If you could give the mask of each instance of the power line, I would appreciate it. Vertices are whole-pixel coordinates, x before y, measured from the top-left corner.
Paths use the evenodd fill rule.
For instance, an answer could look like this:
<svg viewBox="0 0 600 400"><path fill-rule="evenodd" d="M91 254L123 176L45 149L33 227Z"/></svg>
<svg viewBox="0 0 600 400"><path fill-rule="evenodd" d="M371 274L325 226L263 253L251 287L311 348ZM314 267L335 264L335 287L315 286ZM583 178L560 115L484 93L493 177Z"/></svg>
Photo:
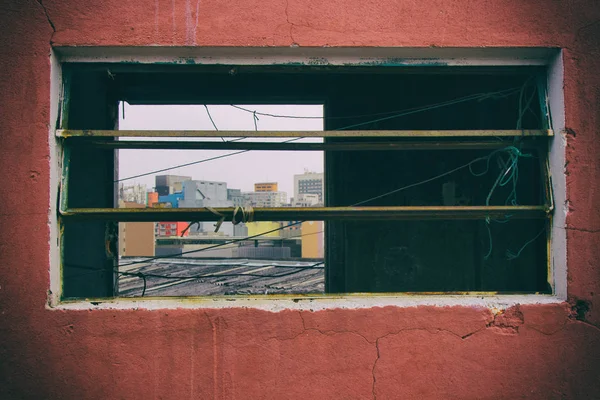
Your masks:
<svg viewBox="0 0 600 400"><path fill-rule="evenodd" d="M140 262L136 262L135 264L140 264L152 261L159 260L168 260L172 258L177 258L182 259L179 254L174 254L160 257L156 257L152 259L147 259ZM68 263L64 264L74 268L83 269L87 269L93 271L89 273L92 273L106 271L106 269L100 268L89 267ZM294 266L282 266L276 265L269 263L270 266L274 266L276 268L285 268L308 269L324 269L318 267ZM290 237L291 239L296 238L314 235L325 232L321 230L320 231L297 235ZM118 267L133 265L135 265L131 263L118 265ZM222 246L233 244L233 242L227 242L219 245ZM213 249L205 248L204 249L195 250L198 251L210 251ZM74 276L69 276L69 278L79 277L86 274L79 274ZM273 240L284 240L287 238L273 238ZM259 235L264 235L272 232L264 232ZM290 225L277 229L284 229ZM243 241L249 238L244 238L240 240ZM223 266L231 266L231 264L227 264ZM243 264L234 264L237 266Z"/></svg>
<svg viewBox="0 0 600 400"><path fill-rule="evenodd" d="M146 176L175 169L193 165L224 158L235 155L245 153L251 150L242 150L235 152L222 155L200 160L195 161L175 166L157 170L124 178L118 179L113 182L119 182L132 179Z"/></svg>
<svg viewBox="0 0 600 400"><path fill-rule="evenodd" d="M240 110L262 116L265 116L275 118L302 119L350 119L395 114L419 109L423 107L417 107L401 110L356 115L346 116L329 116L325 117L321 116L302 116L266 113L248 109L231 103L230 106ZM442 105L449 102L460 101L458 102L466 101L483 96L484 97L506 94L510 94L519 90L519 86L514 88L506 89L495 92L484 92L465 96L460 98L431 105L432 106Z"/></svg>
<svg viewBox="0 0 600 400"><path fill-rule="evenodd" d="M189 282L195 280L199 280L204 283L204 279L216 278L237 277L241 276L245 277L270 278L279 278L286 277L300 273L307 269L314 269L319 265L323 264L323 262L319 262L310 266L310 267L284 273L273 275L254 274L250 273L230 274L226 274L220 273L212 275L208 274L188 276L176 276L157 274L138 272L118 272L119 274L127 276L135 276L143 279L143 288L141 297L144 297L147 285L147 278L165 279L174 281ZM214 285L217 282L206 282ZM179 284L176 283L172 285Z"/></svg>
<svg viewBox="0 0 600 400"><path fill-rule="evenodd" d="M488 160L494 155L502 151L513 151L514 147L510 146L506 148L495 150L484 157L478 157L465 164L435 176L385 193L362 201L351 205L352 206L358 206L369 202L419 185L424 184L448 175L465 168L471 168L472 164L481 161ZM134 265L145 264L155 260L173 258L178 258L186 254L197 253L252 239L290 227L298 225L305 221L299 221L254 235L229 241L204 248L189 251L171 255L154 257L148 259L119 265L119 267L124 267ZM174 277L159 275L145 274L146 277L158 277L172 279L176 279ZM127 272L123 272L116 270L123 275L139 276L139 273ZM293 237L307 236L321 232L314 232L303 235L298 235ZM524 247L539 237L540 233L533 239L530 242L526 243ZM223 274L218 274L220 278L228 275ZM281 274L273 277L285 276L287 275ZM184 279L189 279L195 277L185 277ZM211 275L204 275L205 279ZM241 274L247 276L253 276L248 274ZM106 271L102 269L96 269L100 271ZM231 276L236 276L240 274L234 274ZM262 278L267 276L260 275ZM516 254L520 254L521 250ZM322 264L319 263L314 266Z"/></svg>
<svg viewBox="0 0 600 400"><path fill-rule="evenodd" d="M510 89L489 93L476 94L453 100L435 104L425 107L409 109L397 114L369 121L351 125L336 129L337 130L343 130L355 127L387 120L451 105L472 100L481 100L495 96L505 96L516 92L518 89ZM478 157L470 162L449 171L425 180L405 186L360 202L351 206L358 206L389 195L435 180L453 173L457 171L471 166L475 162L487 159L500 150L498 150L485 157ZM300 224L305 221L299 221L281 227L244 238L231 240L225 243L218 244L201 249L194 250L171 256L180 257L185 254L189 254L204 251L208 251L212 249L248 240ZM226 157L250 151L251 150L245 150L237 152L202 160L152 172L132 177L121 179L122 180L130 179L151 174ZM289 116L261 113L233 105L231 106L253 114L256 124L257 115L262 115L271 117L290 118L323 118L321 117L305 117ZM151 258L143 261L134 262L121 265L123 267L137 264L146 263L159 259L170 258L170 256L164 256ZM144 274L148 277L156 277L168 279L177 279L175 277L152 274ZM125 275L139 276L139 273L118 272ZM216 126L213 121L207 106L205 105L208 114L214 127L218 131ZM218 277L224 277L229 275L219 273ZM193 279L196 277L183 277L180 279ZM301 139L296 138L284 142L288 142ZM198 276L205 278L210 277L210 275ZM522 117L522 112L520 111L519 119ZM380 113L377 115L385 115L388 113ZM242 274L246 276L254 276L250 274ZM286 276L284 273L276 276ZM530 98L526 105L529 106ZM538 234L532 241L539 237ZM261 274L260 277L268 277Z"/></svg>
<svg viewBox="0 0 600 400"><path fill-rule="evenodd" d="M64 265L72 268L88 270L91 272L75 275L71 275L65 278L74 278L94 273L113 271L125 276L138 276L143 273L146 277L156 278L173 279L208 278L229 277L236 277L245 276L270 278L283 277L291 275L293 273L288 272L272 275L265 275L248 273L226 274L219 273L217 274L207 274L192 276L174 276L139 272L123 271L118 270L117 268L126 265L119 265L118 267L111 269L98 268L80 265L72 263L65 263ZM272 266L276 268L286 268L298 270L291 272L295 273L311 269L325 269L323 268L317 267L325 262L321 261L308 266ZM255 266L259 268L272 265L267 263L268 264ZM139 268L147 267L145 265ZM228 267L231 265L223 265Z"/></svg>
<svg viewBox="0 0 600 400"><path fill-rule="evenodd" d="M502 151L513 151L514 147L509 145L507 148L499 149L493 151L485 157L478 157L465 164L443 173L427 179L395 189L385 193L350 205L350 207L358 206L390 195L401 191L433 181L453 173L459 170L467 168L473 164L480 161L488 160L494 155ZM223 243L213 245L205 248L187 251L180 254L176 254L164 256L153 257L146 260L123 264L120 266L126 266L144 263L159 259L179 257L185 254L197 253L239 242L248 240L285 229L289 227L298 225L306 221L298 221L274 229L244 238L236 239Z"/></svg>
<svg viewBox="0 0 600 400"><path fill-rule="evenodd" d="M450 101L443 102L420 108L410 109L404 112L390 116L351 125L338 129L340 130L344 130L369 124L388 120L425 111L427 111L452 105L472 100L481 100L495 96L506 96L516 92L520 89L508 89L502 91L468 96Z"/></svg>
<svg viewBox="0 0 600 400"><path fill-rule="evenodd" d="M164 260L166 264L185 265L192 265L195 267L200 267L205 268L225 266L227 267L236 266L244 266L253 267L253 265L248 265L249 261L241 263L214 264L210 264L206 261L211 261L204 258L191 258L173 257L172 259L166 258ZM323 269L323 267L316 267L301 265L287 265L272 263L265 263L260 265L255 265L259 267L268 266L275 268L283 268L306 269ZM188 261L204 261L204 263L191 263ZM232 258L224 258L230 260ZM147 266L143 266L139 268L143 268ZM180 262L185 261L187 262Z"/></svg>
<svg viewBox="0 0 600 400"><path fill-rule="evenodd" d="M248 277L271 278L286 277L300 272L308 268L304 268L294 271L286 272L278 274L273 274L269 275L252 273L241 273L225 274L221 273L215 274L206 274L187 276L177 276L157 274L147 273L142 273L148 278L154 278L174 280L195 279L217 278L226 277L241 277L239 276ZM137 276L141 273L137 272L125 272L119 271L120 274L128 276ZM325 262L317 262L309 267L315 267L324 263Z"/></svg>
<svg viewBox="0 0 600 400"><path fill-rule="evenodd" d="M340 131L356 127L413 114L443 107L473 100L482 100L496 96L506 96L518 92L521 88L513 88L494 92L475 94L440 103L436 103L428 106L411 108L405 110L399 113L386 117L355 124L335 129L333 131ZM187 163L161 169L137 175L119 179L113 182L118 182L133 179L171 170L198 164L214 160L232 156L250 151L249 149L240 151ZM298 116L291 116L262 113L256 112L256 115L261 115L284 118L301 118ZM251 110L242 108L238 106L232 105L231 106L254 114L255 112ZM303 138L295 138L281 143L286 143ZM389 113L379 113L371 115L385 115ZM246 138L239 138L231 141L238 141ZM357 118L356 115L350 118Z"/></svg>
<svg viewBox="0 0 600 400"><path fill-rule="evenodd" d="M223 243L213 245L205 248L193 250L188 251L177 254L162 256L153 257L143 261L138 261L119 265L122 266L127 266L139 264L144 263L155 260L162 259L166 258L179 257L186 254L190 254L208 250L219 247L248 240L255 238L284 229L291 226L295 226L300 224L304 221L298 221L285 226L274 229L254 235L243 238L236 239Z"/></svg>
<svg viewBox="0 0 600 400"><path fill-rule="evenodd" d="M288 288L281 286L275 286L275 284L269 284L257 286L258 285L249 284L248 281L238 282L216 281L212 281L201 279L197 279L199 282L209 284L220 287L228 287L237 288L236 292L240 294L241 290L246 290L250 288L264 290L264 289L273 290L280 292L288 290L292 287L297 285L293 285ZM141 297L144 297L146 290L146 276L141 272L139 277L143 279L143 287ZM313 270L324 269L324 267L311 266L313 267L306 267L305 270L309 269ZM298 283L298 284L302 284L306 281L314 278L315 274L308 276L305 280ZM132 288L126 289L123 291L130 292L135 290L138 288L134 287ZM192 278L186 278L182 277L182 281Z"/></svg>
<svg viewBox="0 0 600 400"><path fill-rule="evenodd" d="M302 116L286 115L282 115L266 113L255 111L248 109L232 104L230 104L231 107L247 112L257 115L271 117L276 118L299 119L323 119L323 116Z"/></svg>
<svg viewBox="0 0 600 400"><path fill-rule="evenodd" d="M206 110L208 116L215 130L215 131L219 131L219 130L215 123L209 110L207 105L205 104L204 106ZM224 143L225 141L225 140L222 136L221 139Z"/></svg>
<svg viewBox="0 0 600 400"><path fill-rule="evenodd" d="M245 153L253 150L241 150L236 152L235 152L213 157L205 159L199 160L184 164L174 166L152 171L145 173L119 179L112 182L115 183L123 181L155 174L160 172L164 172L175 169L198 164L228 157L235 155ZM287 140L279 143L287 143L299 140L304 138L294 138ZM239 138L231 140L231 142L238 141L246 139L247 138Z"/></svg>

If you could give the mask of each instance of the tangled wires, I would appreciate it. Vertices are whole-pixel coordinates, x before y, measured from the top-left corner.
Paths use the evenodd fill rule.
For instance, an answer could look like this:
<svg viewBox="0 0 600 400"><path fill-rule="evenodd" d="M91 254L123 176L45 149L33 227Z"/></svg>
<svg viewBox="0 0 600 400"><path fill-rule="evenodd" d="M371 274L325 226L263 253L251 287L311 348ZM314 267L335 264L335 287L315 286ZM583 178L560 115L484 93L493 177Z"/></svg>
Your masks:
<svg viewBox="0 0 600 400"><path fill-rule="evenodd" d="M494 157L500 171L486 198L485 205L489 206L492 197L497 188L511 185L512 188L505 200L504 205L518 206L517 191L517 186L519 175L519 160L524 157L534 157L530 154L523 153L516 146L509 146L504 148L496 150L478 161L485 161L485 168L479 172L475 172L473 168L474 163L469 164L469 170L473 176L479 177L487 174L490 169L490 162ZM489 243L488 253L483 258L487 260L492 255L493 244L490 226L491 222L506 223L511 215L507 215L505 220L493 220L489 217L485 218L485 225L488 233ZM517 258L522 250L515 254L507 250L507 258L510 260Z"/></svg>

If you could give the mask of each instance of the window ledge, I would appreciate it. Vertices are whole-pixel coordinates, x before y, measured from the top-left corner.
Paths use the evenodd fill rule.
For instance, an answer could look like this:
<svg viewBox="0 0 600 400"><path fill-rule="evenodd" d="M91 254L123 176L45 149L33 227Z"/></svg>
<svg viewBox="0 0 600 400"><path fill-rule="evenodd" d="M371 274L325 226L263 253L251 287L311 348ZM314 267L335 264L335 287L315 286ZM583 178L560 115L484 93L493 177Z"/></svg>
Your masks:
<svg viewBox="0 0 600 400"><path fill-rule="evenodd" d="M482 293L472 293L463 295L455 294L444 295L412 294L363 294L341 295L271 295L249 296L195 297L161 297L102 299L94 299L63 301L48 307L57 310L132 310L199 309L232 308L249 308L275 312L286 310L298 310L315 311L331 309L359 309L390 306L401 307L433 306L442 307L460 306L471 307L481 307L502 310L518 304L553 304L560 303L566 300L555 295L545 294L512 294L494 295Z"/></svg>

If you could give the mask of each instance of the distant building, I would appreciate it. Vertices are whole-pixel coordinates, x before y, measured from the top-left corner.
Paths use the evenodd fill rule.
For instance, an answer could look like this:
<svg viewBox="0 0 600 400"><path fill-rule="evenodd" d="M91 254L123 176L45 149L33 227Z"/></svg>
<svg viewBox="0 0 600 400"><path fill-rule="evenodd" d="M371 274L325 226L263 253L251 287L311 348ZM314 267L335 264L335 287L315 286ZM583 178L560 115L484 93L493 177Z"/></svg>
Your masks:
<svg viewBox="0 0 600 400"><path fill-rule="evenodd" d="M155 254L155 230L153 222L119 222L119 254L123 257L153 257ZM119 208L145 208L144 204L119 200Z"/></svg>
<svg viewBox="0 0 600 400"><path fill-rule="evenodd" d="M297 198L293 198L291 204L292 207L311 207L320 204L319 194L315 194L303 193L304 194L299 194Z"/></svg>
<svg viewBox="0 0 600 400"><path fill-rule="evenodd" d="M232 201L228 200L227 182L189 180L184 182L183 183L183 197L179 202L179 208L185 208L220 207L229 207L233 206Z"/></svg>
<svg viewBox="0 0 600 400"><path fill-rule="evenodd" d="M183 199L184 195L182 192L177 192L179 193L174 193L167 195L162 196L158 196L158 203L163 205L162 206L162 207L173 208L179 208L179 202Z"/></svg>
<svg viewBox="0 0 600 400"><path fill-rule="evenodd" d="M147 189L146 185L139 184L129 185L125 185L121 182L119 189L119 200L127 202L145 205L147 204Z"/></svg>
<svg viewBox="0 0 600 400"><path fill-rule="evenodd" d="M282 228L280 232L280 236L286 238L293 238L300 237L301 233L301 221L284 221L286 222L282 222Z"/></svg>
<svg viewBox="0 0 600 400"><path fill-rule="evenodd" d="M233 201L229 199L229 195L226 182L193 180L183 181L183 198L179 200L178 208L229 207L235 206ZM214 233L215 227L215 222L200 222L193 225L190 229L190 234L210 234ZM223 235L232 236L243 233L239 226L234 227L231 222L224 222L219 229L219 234Z"/></svg>
<svg viewBox="0 0 600 400"><path fill-rule="evenodd" d="M240 206L240 207L245 205L244 200L244 198L240 189L229 189L228 187L227 192L227 200L231 201L233 204L233 206Z"/></svg>
<svg viewBox="0 0 600 400"><path fill-rule="evenodd" d="M148 192L147 195L147 200L146 205L149 207L153 207L154 205L155 204L159 202L159 196L158 192Z"/></svg>
<svg viewBox="0 0 600 400"><path fill-rule="evenodd" d="M174 236L181 237L181 236L185 237L189 236L190 230L188 230L184 233L189 224L188 222L176 222L169 221L165 222L158 222L156 225L156 229L155 233L157 237L169 237Z"/></svg>
<svg viewBox="0 0 600 400"><path fill-rule="evenodd" d="M193 179L188 176L166 175L160 175L155 177L155 188L159 195L163 196L171 194L182 191L182 186L183 182Z"/></svg>
<svg viewBox="0 0 600 400"><path fill-rule="evenodd" d="M276 182L264 182L262 183L255 183L254 186L254 191L257 192L277 192L278 190L278 183Z"/></svg>
<svg viewBox="0 0 600 400"><path fill-rule="evenodd" d="M319 197L319 202L322 203L323 201L324 183L324 174L320 173L305 171L306 173L298 175L294 175L294 199L298 199L300 195L305 194L317 194Z"/></svg>
<svg viewBox="0 0 600 400"><path fill-rule="evenodd" d="M260 237L280 237L280 233L281 223L272 221L261 221L257 222L252 222L246 224L248 230L247 232L248 236L262 235ZM268 231L270 233L264 233Z"/></svg>
<svg viewBox="0 0 600 400"><path fill-rule="evenodd" d="M243 195L245 200L245 204L254 207L281 207L285 205L287 201L287 192L244 192Z"/></svg>
<svg viewBox="0 0 600 400"><path fill-rule="evenodd" d="M323 221L307 221L301 223L301 250L302 258L324 258L324 225Z"/></svg>

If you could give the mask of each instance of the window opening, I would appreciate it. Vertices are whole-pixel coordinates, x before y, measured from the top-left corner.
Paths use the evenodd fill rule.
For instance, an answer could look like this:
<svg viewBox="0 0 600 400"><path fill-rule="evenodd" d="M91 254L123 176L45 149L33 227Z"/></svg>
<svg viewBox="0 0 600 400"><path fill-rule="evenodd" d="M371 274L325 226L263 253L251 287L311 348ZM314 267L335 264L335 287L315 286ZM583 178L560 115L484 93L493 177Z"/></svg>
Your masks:
<svg viewBox="0 0 600 400"><path fill-rule="evenodd" d="M547 138L551 135L545 105L544 70L527 68L502 71L464 70L459 74L402 74L374 68L264 68L232 69L198 68L186 74L136 71L134 67L102 78L102 68L88 69L71 69L69 118L59 133L65 149L65 168L61 193L61 221L63 225L64 297L174 295L215 295L281 293L427 292L550 292L548 261L552 202L547 169ZM279 207L284 199L271 194L282 183L266 176L252 180L252 196L209 176L197 177L165 167L136 172L124 164L115 169L115 149L119 149L119 163L133 159L126 152L162 150L149 159L165 156L166 152L193 149L216 152L215 156L177 164L186 167L200 160L207 168L251 153L271 158L275 151L299 152L302 160L312 151L326 155L323 171L306 171L293 183L295 207ZM150 128L117 131L111 128L120 103L127 122L137 105L193 104L208 126L194 131L152 123ZM224 232L260 221L262 228L210 244L196 251L183 251L180 243L216 224ZM136 260L111 249L119 238L127 251L133 229L147 223L146 233L155 237L153 257ZM293 256L284 238L325 235L324 255L311 263ZM126 201L142 189L125 185L126 178L140 179L153 174L152 207L141 210L127 207ZM183 255L236 250L262 259L268 250L259 244L270 243L269 250L276 260L243 263L216 257L198 262ZM324 105L324 115L294 114L294 109L310 103ZM86 175L91 153L102 157L101 167L90 180ZM225 207L209 205L214 187L221 187ZM262 127L267 121L293 123L291 130L275 127L272 132ZM300 123L318 119L325 131L305 130ZM101 86L100 95L75 106L74 99L87 99L90 87ZM218 124L223 120L234 124L244 120L243 128L221 129ZM93 264L82 249L96 242ZM221 109L241 114L222 119ZM85 188L101 193L101 199L91 197ZM291 277L288 286L281 285L282 277ZM273 111L261 109L261 105L280 108ZM241 274L247 284L236 286ZM80 235L93 230L92 239ZM276 99L284 106L264 101ZM185 209L189 201L198 207ZM234 161L230 169L241 169Z"/></svg>
<svg viewBox="0 0 600 400"><path fill-rule="evenodd" d="M323 293L324 287L323 246L324 238L323 221L313 221L276 230L297 221L263 221L234 224L225 220L215 233L215 222L182 221L167 224L169 229L162 229L164 222L120 222L121 226L131 226L153 233L155 224L160 227L155 236L133 236L138 243L128 242L128 246L136 251L122 251L119 259L118 292L120 296L136 296L143 292L144 283L137 274L147 274L145 295L166 296L284 293L293 288L300 293ZM162 207L182 209L208 207L244 207L240 213L248 207L285 207L322 205L318 198L305 199L301 189L299 202L294 178L304 182L304 170L319 170L322 178L323 164L323 151L307 152L254 150L236 154L229 150L143 150L119 149L119 188L132 188L124 191L121 200L131 199L150 207ZM120 109L119 130L166 129L231 131L236 130L323 130L323 105L124 105ZM228 138L219 139L223 143L235 141L279 143L282 139L273 138ZM248 107L256 112L315 117L302 119L258 117ZM320 143L321 137L294 141L302 143ZM173 276L197 276L198 279L172 280ZM273 232L247 240L240 240L269 230ZM193 138L195 142L206 143L211 138ZM145 258L164 257L145 263Z"/></svg>

